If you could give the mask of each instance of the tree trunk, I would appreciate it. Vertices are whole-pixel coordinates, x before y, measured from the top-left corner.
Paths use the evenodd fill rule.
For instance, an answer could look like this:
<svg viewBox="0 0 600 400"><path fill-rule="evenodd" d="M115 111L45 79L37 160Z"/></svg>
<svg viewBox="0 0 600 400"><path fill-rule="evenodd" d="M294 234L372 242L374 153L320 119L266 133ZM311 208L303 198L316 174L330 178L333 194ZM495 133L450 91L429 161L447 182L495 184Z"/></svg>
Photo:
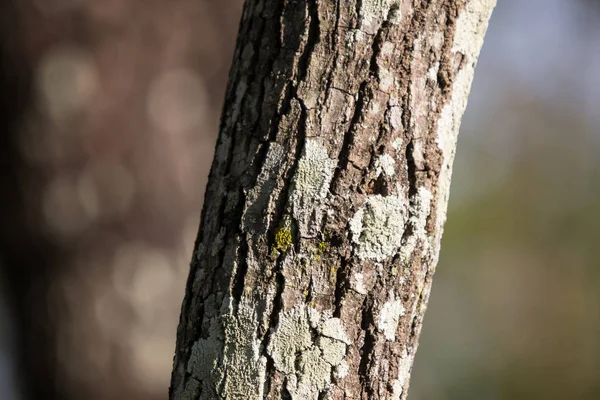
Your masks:
<svg viewBox="0 0 600 400"><path fill-rule="evenodd" d="M297 399L405 399L415 352L437 260L447 206L451 171L459 125L466 103L476 62L495 0L320 0L246 0L212 168L181 315L170 395L170 399Z"/></svg>

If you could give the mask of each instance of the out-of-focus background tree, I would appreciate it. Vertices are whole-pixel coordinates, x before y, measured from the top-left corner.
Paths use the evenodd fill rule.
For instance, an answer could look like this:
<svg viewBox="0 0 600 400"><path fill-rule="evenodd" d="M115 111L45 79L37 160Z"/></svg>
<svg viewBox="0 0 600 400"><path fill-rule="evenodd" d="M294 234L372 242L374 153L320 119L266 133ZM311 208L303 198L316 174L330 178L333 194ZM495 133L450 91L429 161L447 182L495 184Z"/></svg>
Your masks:
<svg viewBox="0 0 600 400"><path fill-rule="evenodd" d="M12 0L0 4L0 207L3 216L0 228L0 398L5 400L166 399L180 305L218 126L218 121L241 8L241 0L51 0ZM481 56L459 142L446 233L412 381L411 400L490 399L600 399L600 264L597 252L600 230L600 6L599 0L499 0Z"/></svg>

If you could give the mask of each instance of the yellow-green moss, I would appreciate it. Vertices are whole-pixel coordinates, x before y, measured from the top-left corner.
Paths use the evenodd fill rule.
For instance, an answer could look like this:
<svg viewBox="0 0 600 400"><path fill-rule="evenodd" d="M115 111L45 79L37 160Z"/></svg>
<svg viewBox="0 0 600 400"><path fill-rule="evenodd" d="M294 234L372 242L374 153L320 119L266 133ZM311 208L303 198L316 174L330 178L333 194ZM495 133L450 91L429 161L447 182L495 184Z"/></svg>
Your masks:
<svg viewBox="0 0 600 400"><path fill-rule="evenodd" d="M331 266L330 269L329 279L330 283L334 283L336 279L336 270L335 266Z"/></svg>
<svg viewBox="0 0 600 400"><path fill-rule="evenodd" d="M292 243L292 234L290 229L285 227L281 227L276 231L275 238L274 249L282 252L286 252Z"/></svg>
<svg viewBox="0 0 600 400"><path fill-rule="evenodd" d="M321 241L318 246L319 253L322 254L323 254L326 249L327 245L327 243L323 241Z"/></svg>

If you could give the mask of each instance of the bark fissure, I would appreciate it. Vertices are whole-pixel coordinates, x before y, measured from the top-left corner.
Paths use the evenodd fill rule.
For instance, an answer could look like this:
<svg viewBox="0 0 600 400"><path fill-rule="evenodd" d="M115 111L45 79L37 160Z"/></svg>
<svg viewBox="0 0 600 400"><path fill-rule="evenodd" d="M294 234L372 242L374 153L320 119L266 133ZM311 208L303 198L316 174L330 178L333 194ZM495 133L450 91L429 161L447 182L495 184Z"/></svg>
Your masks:
<svg viewBox="0 0 600 400"><path fill-rule="evenodd" d="M276 327L279 323L279 315L284 307L282 298L285 285L285 277L281 271L283 268L283 259L286 255L279 255L277 262L277 267L275 272L276 278L276 293L273 300L274 306L269 319L269 327ZM282 193L285 193L283 199L290 199L291 180L298 168L298 161L302 152L305 137L306 109L304 105L300 102L302 110L300 120L298 124L299 128L294 157L294 164L290 171L290 175L286 180L288 183ZM266 350L271 338L272 331L268 331L265 336L262 342L262 348L261 353L272 361ZM272 367L274 369L267 371L271 373L267 375L266 386L270 392L272 383L271 378L276 370L273 362ZM280 210L279 215L282 216L290 205L286 203L284 208ZM299 236L299 231L295 229L295 237Z"/></svg>
<svg viewBox="0 0 600 400"><path fill-rule="evenodd" d="M365 394L369 399L374 393L370 377L371 361L376 349L376 344L377 340L376 336L373 332L374 326L373 315L373 311L370 305L370 299L367 297L363 306L363 314L361 318L361 327L364 332L364 343L361 349L360 361L358 370L362 386L361 397Z"/></svg>

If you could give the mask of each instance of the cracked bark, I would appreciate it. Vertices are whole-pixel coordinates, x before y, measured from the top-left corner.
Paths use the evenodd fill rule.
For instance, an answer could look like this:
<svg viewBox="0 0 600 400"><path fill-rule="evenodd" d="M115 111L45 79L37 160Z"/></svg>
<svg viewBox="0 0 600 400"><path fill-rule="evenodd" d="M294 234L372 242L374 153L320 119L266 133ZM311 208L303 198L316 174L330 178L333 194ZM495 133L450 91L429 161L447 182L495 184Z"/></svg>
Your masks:
<svg viewBox="0 0 600 400"><path fill-rule="evenodd" d="M222 119L179 325L170 399L405 399L424 314L439 253L457 134L483 38L495 0L357 0L285 1L247 0L244 9Z"/></svg>

